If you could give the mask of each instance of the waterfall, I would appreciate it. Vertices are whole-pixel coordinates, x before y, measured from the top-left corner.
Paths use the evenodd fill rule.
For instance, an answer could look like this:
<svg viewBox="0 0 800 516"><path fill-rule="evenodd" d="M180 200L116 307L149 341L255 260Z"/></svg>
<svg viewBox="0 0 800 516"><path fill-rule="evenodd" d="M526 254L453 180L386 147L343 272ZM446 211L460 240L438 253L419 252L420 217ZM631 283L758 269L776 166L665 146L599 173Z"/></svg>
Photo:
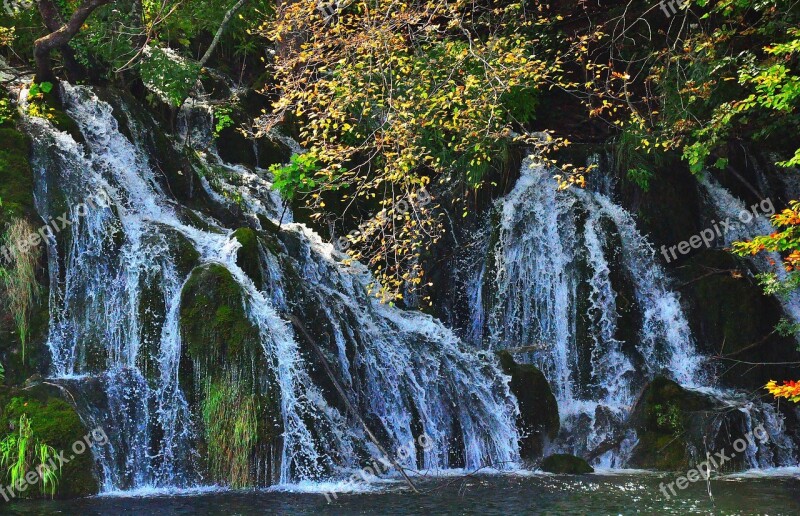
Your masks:
<svg viewBox="0 0 800 516"><path fill-rule="evenodd" d="M255 326L268 364L272 364L279 388L282 437L278 483L335 478L359 466L365 450L377 456L353 418L329 399L284 314L297 305L299 297L326 329L332 341L321 345L334 354L341 381L388 450L405 446L422 432L434 443L423 455L400 458L409 469L512 467L518 460L515 402L492 356L470 349L438 321L422 313L405 311L378 302L368 291L375 280L361 264L347 264L344 257L307 228L284 217L278 240L291 240L294 245L276 244L281 249L260 251L265 278L259 285L236 263L240 243L229 228L206 213L182 206L172 195L161 173L153 167L145 144L147 130L127 108L101 100L92 88L62 84L62 91L66 112L77 124L85 142L80 142L42 118L26 117L24 124L34 142L35 200L43 221L57 220L64 212L73 223L46 240L51 283L49 348L52 356L51 377L75 393L82 417L111 436L108 445L95 450L104 490L197 486L205 482L198 464L198 421L192 417L193 407L179 380L183 350L180 327L181 294L189 276L181 261L186 245L198 252L200 264L222 264L241 288L246 315ZM200 181L213 200L243 207L243 219L261 231L269 218L274 226L283 209L263 172L225 164L210 149L198 155L205 167L219 172ZM188 140L208 142L201 123ZM86 202L99 197L106 202Z"/></svg>
<svg viewBox="0 0 800 516"><path fill-rule="evenodd" d="M759 235L769 235L775 231L768 218L769 214L746 206L744 202L733 195L708 174L701 178L700 183L707 197L709 203L718 221L729 221L729 227L717 241L723 246L730 246L734 241L747 240ZM760 272L775 272L780 280L785 280L786 272L780 264L783 260L778 252L770 252L747 257L751 264ZM786 298L779 296L779 300L787 314L796 322L800 322L800 293L793 292ZM742 215L747 215L746 220Z"/></svg>
<svg viewBox="0 0 800 516"><path fill-rule="evenodd" d="M669 377L684 387L709 394L747 415L749 423L766 422L776 438L775 447L790 450L774 460L764 459L768 451L751 452L749 466L788 464L792 459L792 446L782 433L782 422L772 406L754 404L732 392L715 387L713 373L697 350L678 295L670 289L668 278L656 261L653 248L637 228L633 217L603 192L578 189L558 190L552 171L529 158L523 162L520 178L511 192L498 202L499 224L484 251L487 259L469 281L490 287L471 289L472 319L468 333L474 341L484 341L490 349L520 349L517 359L534 364L547 376L558 402L563 429L552 448L581 455L590 452L604 443L624 441L619 450L606 452L596 460L601 466L621 467L636 436L626 435L627 419L644 385L657 374Z"/></svg>

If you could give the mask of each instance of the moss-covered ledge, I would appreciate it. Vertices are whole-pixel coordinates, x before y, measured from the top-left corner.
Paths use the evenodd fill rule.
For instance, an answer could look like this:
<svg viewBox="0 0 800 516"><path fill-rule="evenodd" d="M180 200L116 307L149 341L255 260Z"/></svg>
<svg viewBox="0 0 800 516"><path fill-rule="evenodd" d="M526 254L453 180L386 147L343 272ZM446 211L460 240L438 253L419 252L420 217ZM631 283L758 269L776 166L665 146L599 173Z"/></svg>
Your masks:
<svg viewBox="0 0 800 516"><path fill-rule="evenodd" d="M5 302L1 303L3 310L0 314L0 362L5 368L5 385L18 385L34 374L46 371L49 354L44 344L49 320L46 288L47 276L44 253L40 253L33 264L39 295L28 310L27 329L24 358L18 323ZM6 232L11 225L24 220L31 228L37 228L43 224L35 210L33 193L34 187L33 171L30 164L31 142L29 137L17 129L13 119L6 119L0 126L0 246L7 244ZM16 272L15 265L7 261L4 253L0 253L0 267L13 276ZM7 295L0 282L0 295L5 299Z"/></svg>
<svg viewBox="0 0 800 516"><path fill-rule="evenodd" d="M30 439L32 444L43 444L51 447L57 455L63 451L62 457L67 460L59 466L58 478L55 488L54 498L72 498L92 495L98 493L99 485L95 475L95 463L91 449L74 444L80 442L84 445L88 442L102 444L104 433L98 441L92 433L92 429L84 425L74 407L64 397L62 390L55 386L44 384L39 384L21 389L0 389L0 440L18 432L20 421L24 416L30 424ZM29 484L22 490L14 490L14 498L51 498L50 494L44 491L42 481L38 480ZM11 483L7 468L0 468L0 478L6 494L11 498L11 493L7 487ZM25 472L34 471L38 464L32 454L26 459ZM81 449L85 450L81 453L75 453ZM60 464L57 459L53 463ZM0 500L1 505L6 500Z"/></svg>

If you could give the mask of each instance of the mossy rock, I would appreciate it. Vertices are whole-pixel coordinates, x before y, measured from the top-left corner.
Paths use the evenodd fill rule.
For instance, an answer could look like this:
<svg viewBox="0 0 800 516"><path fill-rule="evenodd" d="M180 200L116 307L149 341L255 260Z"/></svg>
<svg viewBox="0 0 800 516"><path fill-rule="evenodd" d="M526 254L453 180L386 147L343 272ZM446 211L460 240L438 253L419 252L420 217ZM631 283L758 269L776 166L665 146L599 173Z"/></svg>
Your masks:
<svg viewBox="0 0 800 516"><path fill-rule="evenodd" d="M639 441L632 454L629 466L669 471L675 471L689 468L692 452L686 429L687 415L692 412L708 410L713 407L707 398L684 389L675 382L663 377L657 377L647 386L633 411L632 417Z"/></svg>
<svg viewBox="0 0 800 516"><path fill-rule="evenodd" d="M250 359L255 352L264 353L261 349L258 329L252 323L245 312L242 289L230 272L221 264L209 264L195 268L183 288L181 299L180 320L181 334L189 357L200 362L222 363L236 360L245 368L249 367Z"/></svg>
<svg viewBox="0 0 800 516"><path fill-rule="evenodd" d="M707 394L688 390L668 378L658 377L645 387L631 414L630 422L637 434L638 442L626 466L667 471L682 471L692 467L705 457L706 450L710 453L721 450L730 450L733 442L743 436L743 429L746 425L743 412L731 409L730 405L720 401ZM723 469L727 471L735 471L744 467L744 456L726 463Z"/></svg>
<svg viewBox="0 0 800 516"><path fill-rule="evenodd" d="M246 313L242 288L228 269L219 264L206 264L193 270L182 291L180 317L180 332L185 346L180 368L181 385L193 409L194 417L202 436L198 448L207 467L206 475L211 481L237 488L268 485L273 481L272 472L279 471L281 436L280 392L273 368L264 353L258 328L250 321Z"/></svg>
<svg viewBox="0 0 800 516"><path fill-rule="evenodd" d="M272 165L288 163L292 153L290 149L280 142L267 137L262 137L255 140L257 156L256 155L257 166L266 169Z"/></svg>
<svg viewBox="0 0 800 516"><path fill-rule="evenodd" d="M585 460L575 456L567 454L553 454L544 459L539 467L543 471L558 474L562 474L579 475L593 473L595 469L590 465Z"/></svg>
<svg viewBox="0 0 800 516"><path fill-rule="evenodd" d="M42 384L25 389L0 391L0 434L3 438L14 430L22 415L26 415L31 425L32 436L38 443L50 445L57 453L63 451L68 462L62 465L55 496L59 498L71 498L94 495L99 489L92 452L87 448L81 454L75 453L78 449L72 446L78 442L98 442L91 434L91 429L84 425L74 407L63 398L61 390L56 387ZM27 498L41 498L50 496L41 490L41 483L37 482L18 495ZM4 486L8 485L9 480L4 471L0 473Z"/></svg>
<svg viewBox="0 0 800 516"><path fill-rule="evenodd" d="M230 114L233 124L221 130L215 142L218 153L221 159L228 163L235 164L241 164L252 168L258 165L257 153L254 145L254 141L250 139L241 132L238 128L249 126L250 120L246 113L240 108L235 108Z"/></svg>
<svg viewBox="0 0 800 516"><path fill-rule="evenodd" d="M2 214L2 222L8 222L7 217L30 215L34 213L33 184L33 175L30 164L31 142L28 136L13 128L0 128L0 199L2 203L0 210Z"/></svg>
<svg viewBox="0 0 800 516"><path fill-rule="evenodd" d="M76 122L65 113L63 103L58 92L58 86L54 86L52 90L48 93L43 94L43 98L31 100L29 109L39 111L38 114L46 116L47 120L56 128L61 131L68 133L77 142L82 144L86 142L85 138Z"/></svg>
<svg viewBox="0 0 800 516"><path fill-rule="evenodd" d="M232 235L242 246L237 252L237 264L254 282L257 286L261 286L263 279L261 267L261 261L259 249L259 240L255 231L250 228L244 227L236 230Z"/></svg>
<svg viewBox="0 0 800 516"><path fill-rule="evenodd" d="M25 218L35 229L43 224L35 210L33 192L34 187L33 174L30 163L31 143L29 137L6 123L0 130L0 217L0 233L15 219ZM22 360L22 347L17 329L11 313L0 313L0 361L5 367L5 383L9 385L19 384L32 374L45 372L48 364L49 353L44 343L49 319L48 314L47 292L43 289L30 311L28 340L25 346L25 361ZM41 263L36 272L38 281L46 285L47 277L43 252L40 256ZM0 266L7 266L5 258L0 255ZM5 243L0 234L0 246Z"/></svg>
<svg viewBox="0 0 800 516"><path fill-rule="evenodd" d="M517 399L520 411L517 424L521 436L520 443L520 452L523 460L534 460L540 458L546 440L555 438L559 432L560 424L557 401L544 374L531 364L517 364L509 352L503 351L498 354L501 367L506 375L511 376L510 387L511 391Z"/></svg>

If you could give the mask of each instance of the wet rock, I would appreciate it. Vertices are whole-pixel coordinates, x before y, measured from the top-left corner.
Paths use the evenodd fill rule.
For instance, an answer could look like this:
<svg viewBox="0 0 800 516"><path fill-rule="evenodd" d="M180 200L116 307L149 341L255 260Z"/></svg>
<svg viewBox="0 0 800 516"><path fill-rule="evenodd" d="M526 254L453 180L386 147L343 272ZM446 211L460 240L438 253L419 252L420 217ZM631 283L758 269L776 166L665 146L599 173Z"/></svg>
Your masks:
<svg viewBox="0 0 800 516"><path fill-rule="evenodd" d="M633 410L630 421L637 434L638 442L631 455L627 467L675 471L687 470L705 459L707 453L732 449L732 443L743 436L746 425L745 414L707 394L686 389L670 379L657 376L644 390ZM744 468L743 456L724 463L719 469L726 471L735 471Z"/></svg>
<svg viewBox="0 0 800 516"><path fill-rule="evenodd" d="M520 442L520 452L523 460L534 460L540 458L545 444L549 439L555 438L559 431L560 423L557 402L545 377L535 366L528 364L517 364L509 352L503 350L499 355L500 364L504 373L511 376L510 387L511 391L517 399L520 411L517 421L518 429L521 437Z"/></svg>
<svg viewBox="0 0 800 516"><path fill-rule="evenodd" d="M210 264L195 268L185 285L181 297L180 330L185 350L181 362L180 381L193 409L193 415L202 436L198 447L206 467L206 476L213 482L238 488L268 485L275 481L280 461L281 429L280 395L273 369L265 357L258 329L249 319L244 302L242 288L226 268L218 264Z"/></svg>
<svg viewBox="0 0 800 516"><path fill-rule="evenodd" d="M747 262L725 251L709 249L688 258L683 266L676 270L688 319L701 351L709 355L722 357L721 380L731 386L757 390L772 378L792 378L795 374L791 366L783 366L774 364L797 362L800 358L796 343L791 337L783 337L772 331L784 313L776 297L765 295L751 274ZM760 362L768 362L772 365L753 365Z"/></svg>
<svg viewBox="0 0 800 516"><path fill-rule="evenodd" d="M5 302L8 295L1 280L0 291L5 309L0 312L0 363L5 367L5 383L9 385L19 384L32 374L46 372L49 361L49 353L45 343L49 318L46 286L48 279L45 262L46 258L42 247L37 247L38 254L34 272L39 295L35 296L29 310L27 339L24 345L24 361L22 354L23 348L17 323L13 314ZM44 224L35 210L33 194L34 182L30 161L31 145L30 138L15 128L12 120L6 120L0 127L0 231L6 231L14 221L23 219L35 230ZM8 262L4 253L0 253L0 266L11 274L15 274L15 265ZM0 245L9 244L0 234Z"/></svg>
<svg viewBox="0 0 800 516"><path fill-rule="evenodd" d="M250 228L244 227L236 230L232 235L242 246L237 252L237 263L254 282L258 286L262 285L263 279L261 268L258 237L255 231Z"/></svg>
<svg viewBox="0 0 800 516"><path fill-rule="evenodd" d="M543 471L552 473L577 475L593 473L595 469L584 460L575 456L567 454L553 454L543 460L540 467Z"/></svg>

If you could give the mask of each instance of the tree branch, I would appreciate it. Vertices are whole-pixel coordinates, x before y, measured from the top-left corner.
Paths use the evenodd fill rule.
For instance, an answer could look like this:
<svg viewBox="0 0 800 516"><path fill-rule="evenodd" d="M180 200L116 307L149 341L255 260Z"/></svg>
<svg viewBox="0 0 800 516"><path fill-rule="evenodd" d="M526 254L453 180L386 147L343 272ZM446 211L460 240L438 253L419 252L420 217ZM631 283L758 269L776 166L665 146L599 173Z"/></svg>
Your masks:
<svg viewBox="0 0 800 516"><path fill-rule="evenodd" d="M112 2L114 0L87 0L75 10L69 20L65 23L60 23L60 16L52 1L46 0L39 0L39 10L45 20L46 26L50 29L58 24L61 26L47 35L36 40L34 44L34 54L36 62L36 82L51 81L55 80L50 63L50 54L52 50L66 46L73 37L77 34L84 23L96 8Z"/></svg>
<svg viewBox="0 0 800 516"><path fill-rule="evenodd" d="M222 35L233 16L248 0L240 0L227 11L209 47L199 62L201 68L204 67L207 62L210 58L213 52L219 43Z"/></svg>

